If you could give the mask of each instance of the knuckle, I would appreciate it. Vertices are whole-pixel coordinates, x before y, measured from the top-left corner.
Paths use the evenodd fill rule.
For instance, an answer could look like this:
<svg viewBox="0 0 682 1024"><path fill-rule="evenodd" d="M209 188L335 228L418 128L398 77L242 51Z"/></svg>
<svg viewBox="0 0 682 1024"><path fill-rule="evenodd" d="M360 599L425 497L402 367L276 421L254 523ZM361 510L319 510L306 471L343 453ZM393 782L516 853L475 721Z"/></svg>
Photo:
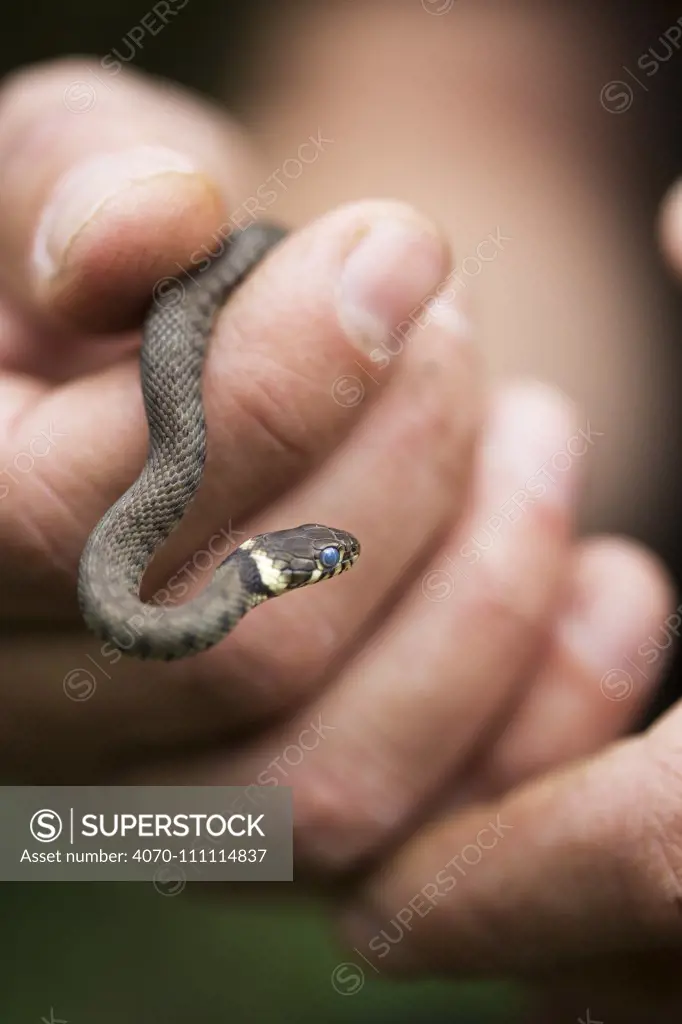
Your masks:
<svg viewBox="0 0 682 1024"><path fill-rule="evenodd" d="M621 830L623 841L620 856L625 866L626 895L633 906L636 918L644 925L645 931L672 935L678 940L682 934L682 814L679 809L682 805L682 765L677 757L664 754L657 750L649 761L646 780L641 784L640 793L629 794Z"/></svg>
<svg viewBox="0 0 682 1024"><path fill-rule="evenodd" d="M320 424L320 429L311 431L307 428L303 417L291 412L298 405L299 397L314 390L317 382L278 356L274 358L264 351L254 352L248 340L257 335L257 325L237 306L228 326L219 330L214 358L217 364L223 351L237 352L238 357L231 369L233 382L231 399L243 424L239 426L271 463L267 484L270 490L279 490L309 470L311 461L329 446L335 430ZM207 400L207 415L211 415L213 394L209 393ZM220 397L221 415L225 401ZM217 366L217 375L222 376L222 368ZM241 295L241 300L246 301L248 296Z"/></svg>
<svg viewBox="0 0 682 1024"><path fill-rule="evenodd" d="M76 502L71 500L64 488L58 483L53 483L46 473L34 472L30 484L22 495L20 519L24 535L37 556L51 569L71 575L77 565L83 541L84 529L82 513Z"/></svg>
<svg viewBox="0 0 682 1024"><path fill-rule="evenodd" d="M355 784L349 779L347 770L336 773L316 771L312 764L296 785L296 834L297 854L308 869L316 874L336 876L352 871L377 845L388 831L400 822L400 809L391 798L388 786L383 783L371 788L361 779Z"/></svg>
<svg viewBox="0 0 682 1024"><path fill-rule="evenodd" d="M82 508L76 497L69 496L72 489L60 458L59 447L66 443L67 434L51 421L38 425L22 412L3 438L0 448L0 535L11 547L16 565L22 564L26 574L40 566L71 575L82 545L84 516Z"/></svg>
<svg viewBox="0 0 682 1024"><path fill-rule="evenodd" d="M430 454L430 463L441 476L454 482L459 489L472 461L474 445L481 426L481 396L477 381L476 355L463 346L453 354L435 352L430 359L428 353L419 355L419 360L407 360L401 368L402 393L396 396L401 402L400 429L400 443L403 450L419 461L427 447Z"/></svg>
<svg viewBox="0 0 682 1024"><path fill-rule="evenodd" d="M89 111L103 90L96 91L97 81L84 59L67 59L20 68L0 85L0 122L3 128L1 143L7 195L19 195L19 206L31 206L42 197L42 189L53 177L65 169L67 159L72 160L75 152L91 138L92 126L90 117L75 117L73 111Z"/></svg>
<svg viewBox="0 0 682 1024"><path fill-rule="evenodd" d="M475 572L472 576L471 597L472 613L478 622L485 622L486 628L505 635L510 632L521 639L531 637L538 625L538 609L529 602L517 580L512 578L499 560L483 558L476 565Z"/></svg>
<svg viewBox="0 0 682 1024"><path fill-rule="evenodd" d="M282 415L282 409L286 407L286 397L282 392L283 383L275 384L261 373L250 381L249 386L242 389L238 385L233 389L232 400L250 437L255 437L260 450L268 460L270 472L266 485L270 491L279 492L292 482L297 482L308 469L313 452L314 440L309 440L294 420Z"/></svg>
<svg viewBox="0 0 682 1024"><path fill-rule="evenodd" d="M0 111L4 112L5 107L17 108L32 107L37 99L60 88L69 81L87 74L97 57L80 56L59 58L25 65L9 73L0 86Z"/></svg>

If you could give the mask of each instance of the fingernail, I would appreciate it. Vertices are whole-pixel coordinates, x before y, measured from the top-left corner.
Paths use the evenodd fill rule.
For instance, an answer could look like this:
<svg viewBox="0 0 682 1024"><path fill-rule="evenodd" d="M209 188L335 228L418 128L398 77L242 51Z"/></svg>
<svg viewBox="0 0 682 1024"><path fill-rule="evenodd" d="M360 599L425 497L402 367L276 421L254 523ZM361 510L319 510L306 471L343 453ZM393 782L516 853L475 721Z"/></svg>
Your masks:
<svg viewBox="0 0 682 1024"><path fill-rule="evenodd" d="M36 231L33 248L33 265L39 281L44 282L54 277L63 264L70 246L79 233L106 204L135 186L157 176L170 173L201 176L201 172L187 155L161 146L140 146L134 148L96 156L73 168L58 181L53 192L44 209Z"/></svg>
<svg viewBox="0 0 682 1024"><path fill-rule="evenodd" d="M657 634L656 628L667 606L667 598L648 565L644 568L640 559L623 554L620 546L612 547L604 540L599 547L584 553L568 604L558 623L558 635L569 650L596 673L606 673L614 669L613 679L603 678L610 695L626 662L632 678L639 682L652 673L644 671L645 666L662 660L662 650L672 648L673 638L668 636L667 646L657 651L653 635L646 651L642 642L649 633ZM647 657L652 651L656 656L649 661Z"/></svg>
<svg viewBox="0 0 682 1024"><path fill-rule="evenodd" d="M427 303L428 322L434 322L444 327L455 337L464 340L470 340L473 336L472 319L470 313L470 303L463 293L449 295L445 294Z"/></svg>
<svg viewBox="0 0 682 1024"><path fill-rule="evenodd" d="M412 313L417 314L430 297L435 298L435 290L447 270L447 246L428 222L406 214L401 216L388 217L369 226L346 258L338 290L338 313L341 324L348 337L363 351L369 354L389 338L393 329Z"/></svg>
<svg viewBox="0 0 682 1024"><path fill-rule="evenodd" d="M558 391L539 383L509 387L500 397L493 409L484 455L489 471L482 475L493 481L493 486L518 503L553 502L563 504L574 489L576 464L589 450L589 436L579 445L572 442L576 436L575 411L571 403Z"/></svg>

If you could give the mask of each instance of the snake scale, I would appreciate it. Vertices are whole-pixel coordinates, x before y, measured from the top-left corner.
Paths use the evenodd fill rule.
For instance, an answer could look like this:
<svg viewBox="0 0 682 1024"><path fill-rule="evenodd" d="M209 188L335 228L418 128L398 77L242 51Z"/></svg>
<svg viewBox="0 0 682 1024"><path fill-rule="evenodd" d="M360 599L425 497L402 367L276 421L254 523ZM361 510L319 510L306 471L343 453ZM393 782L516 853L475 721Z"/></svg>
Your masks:
<svg viewBox="0 0 682 1024"><path fill-rule="evenodd" d="M275 225L256 223L232 233L224 251L201 273L153 303L144 323L140 361L143 396L149 431L148 458L137 480L109 509L90 534L79 565L78 598L84 621L96 634L122 652L142 658L172 660L191 655L215 645L230 632L251 608L288 590L333 577L353 565L361 552L358 541L348 532L314 523L256 536L242 543L217 567L207 587L187 604L168 606L141 601L140 584L153 555L179 523L199 488L205 467L207 436L202 396L202 370L215 316L241 282L286 233Z"/></svg>

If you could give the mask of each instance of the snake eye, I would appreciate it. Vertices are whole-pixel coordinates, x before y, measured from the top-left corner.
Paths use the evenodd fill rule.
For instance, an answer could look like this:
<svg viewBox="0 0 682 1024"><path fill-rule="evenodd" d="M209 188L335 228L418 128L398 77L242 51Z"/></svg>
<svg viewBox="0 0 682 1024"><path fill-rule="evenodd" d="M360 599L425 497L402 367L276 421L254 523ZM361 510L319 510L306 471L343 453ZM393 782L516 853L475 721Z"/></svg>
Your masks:
<svg viewBox="0 0 682 1024"><path fill-rule="evenodd" d="M328 546L321 551L319 558L321 565L326 569L333 569L339 564L341 556L338 548L333 546Z"/></svg>

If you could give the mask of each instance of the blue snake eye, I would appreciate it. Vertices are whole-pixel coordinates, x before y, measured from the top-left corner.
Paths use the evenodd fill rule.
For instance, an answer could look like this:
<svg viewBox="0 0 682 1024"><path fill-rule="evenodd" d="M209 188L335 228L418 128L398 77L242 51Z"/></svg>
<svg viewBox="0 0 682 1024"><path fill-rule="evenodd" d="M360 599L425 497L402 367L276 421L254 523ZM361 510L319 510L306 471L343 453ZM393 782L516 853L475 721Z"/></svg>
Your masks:
<svg viewBox="0 0 682 1024"><path fill-rule="evenodd" d="M339 549L333 546L328 546L321 551L319 558L321 565L326 569L333 569L339 564L341 556Z"/></svg>

